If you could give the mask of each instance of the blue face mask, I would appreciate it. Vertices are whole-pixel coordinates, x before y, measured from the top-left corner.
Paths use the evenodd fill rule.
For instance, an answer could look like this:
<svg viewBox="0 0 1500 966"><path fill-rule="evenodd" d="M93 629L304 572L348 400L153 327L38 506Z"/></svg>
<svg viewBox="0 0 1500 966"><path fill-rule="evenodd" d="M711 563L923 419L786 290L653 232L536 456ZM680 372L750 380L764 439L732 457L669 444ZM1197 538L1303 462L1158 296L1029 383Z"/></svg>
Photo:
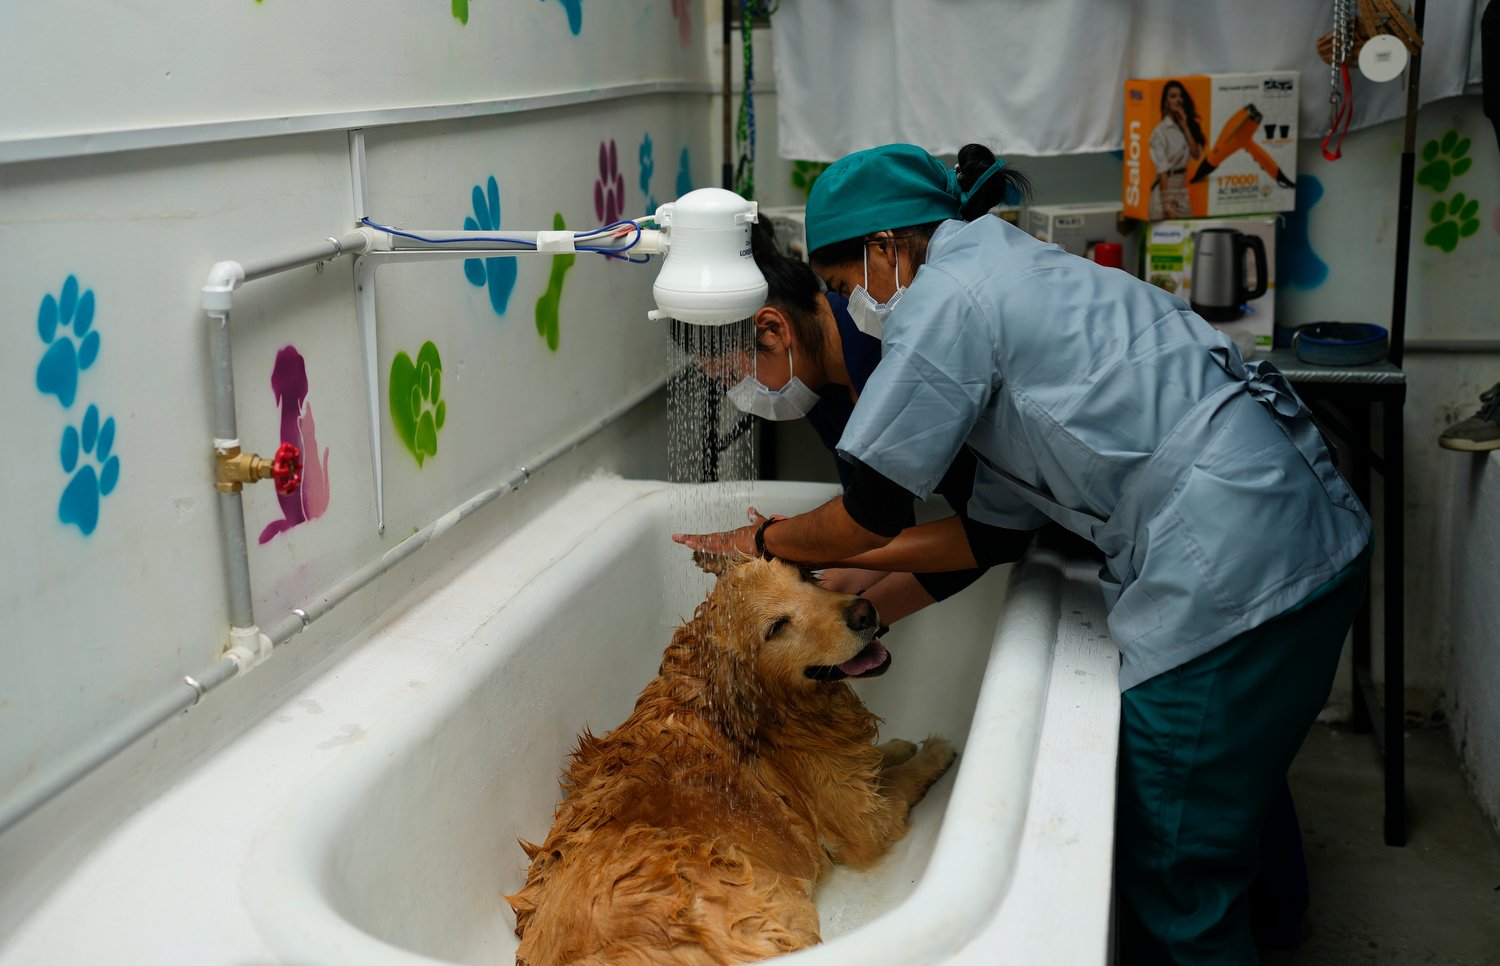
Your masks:
<svg viewBox="0 0 1500 966"><path fill-rule="evenodd" d="M884 322L898 303L906 288L900 283L898 258L895 265L896 279L896 291L886 303L877 303L867 289L868 279L868 245L864 251L864 264L865 284L856 286L848 299L848 312L859 330L868 335L878 338L882 335Z"/></svg>
<svg viewBox="0 0 1500 966"><path fill-rule="evenodd" d="M819 395L793 374L781 390L771 390L753 375L746 376L725 394L739 410L770 420L790 420L806 416L820 401ZM789 372L791 369L791 351L788 347Z"/></svg>

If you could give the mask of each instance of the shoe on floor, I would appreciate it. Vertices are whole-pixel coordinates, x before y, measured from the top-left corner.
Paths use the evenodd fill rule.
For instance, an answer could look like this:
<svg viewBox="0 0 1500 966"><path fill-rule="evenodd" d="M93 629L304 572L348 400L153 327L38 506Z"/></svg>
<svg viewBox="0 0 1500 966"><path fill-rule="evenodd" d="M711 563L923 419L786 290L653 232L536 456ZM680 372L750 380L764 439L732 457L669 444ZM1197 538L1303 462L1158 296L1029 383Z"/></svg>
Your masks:
<svg viewBox="0 0 1500 966"><path fill-rule="evenodd" d="M1451 425L1440 434L1439 443L1442 447L1454 450L1476 452L1500 449L1500 382L1480 395L1482 405L1476 414Z"/></svg>

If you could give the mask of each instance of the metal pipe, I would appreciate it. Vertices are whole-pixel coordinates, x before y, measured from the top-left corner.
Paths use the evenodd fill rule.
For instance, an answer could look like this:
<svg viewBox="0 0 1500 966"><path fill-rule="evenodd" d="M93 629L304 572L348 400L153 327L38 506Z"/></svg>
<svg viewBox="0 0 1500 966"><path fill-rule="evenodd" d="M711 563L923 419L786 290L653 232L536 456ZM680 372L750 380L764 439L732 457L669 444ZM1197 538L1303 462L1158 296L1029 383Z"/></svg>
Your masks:
<svg viewBox="0 0 1500 966"><path fill-rule="evenodd" d="M387 232L390 242L390 251L421 250L454 251L459 247L451 242L467 240L465 247L472 251L535 251L538 231L515 231L508 229L498 229L494 232L480 232L445 229L401 229L413 235L418 235L433 241L424 241ZM475 241L475 236L493 237L497 235L503 235L516 241Z"/></svg>
<svg viewBox="0 0 1500 966"><path fill-rule="evenodd" d="M221 542L224 548L228 591L229 622L232 627L247 628L254 626L253 599L249 571L247 543L241 493L219 491ZM239 447L235 407L231 341L229 330L230 311L226 309L208 311L210 322L210 346L214 447L219 451Z"/></svg>
<svg viewBox="0 0 1500 966"><path fill-rule="evenodd" d="M1400 173L1397 226L1395 275L1393 287L1392 319L1388 359L1399 368L1403 361L1408 291L1416 132L1419 101L1421 47L1411 55L1408 78L1407 101ZM1414 27L1419 36L1423 31L1426 0L1416 0L1414 10Z"/></svg>
<svg viewBox="0 0 1500 966"><path fill-rule="evenodd" d="M446 533L456 524L499 497L520 488L534 474L569 453L661 390L673 376L669 372L626 398L624 402L594 422L510 473L494 485L481 491L410 536L379 557L369 562L267 629L267 635L276 647L286 643L323 615L424 546Z"/></svg>
<svg viewBox="0 0 1500 966"><path fill-rule="evenodd" d="M229 597L229 621L232 628L252 628L256 626L248 558L248 547L241 492L225 493L219 492L221 536L224 550Z"/></svg>
<svg viewBox="0 0 1500 966"><path fill-rule="evenodd" d="M170 691L105 733L99 743L80 749L40 776L37 780L9 795L0 807L0 835L4 833L110 759L175 715L188 710L200 701L201 697L236 675L239 666L233 661L222 659L203 671L186 677Z"/></svg>
<svg viewBox="0 0 1500 966"><path fill-rule="evenodd" d="M369 247L370 237L365 231L356 231L337 238L331 236L321 242L287 254L263 260L242 262L245 282L345 255L362 253Z"/></svg>
<svg viewBox="0 0 1500 966"><path fill-rule="evenodd" d="M382 232L389 245L371 253L385 255L396 252L429 252L450 257L467 257L508 251L547 254L551 252L573 252L578 246L624 252L630 249L641 254L659 254L662 249L662 232L652 229L583 237L572 231L543 232L539 231L514 231L502 228L492 232L459 231L448 229L402 229L406 234ZM560 239L564 248L545 248L547 238Z"/></svg>
<svg viewBox="0 0 1500 966"><path fill-rule="evenodd" d="M116 755L180 712L185 712L241 671L238 662L224 658L184 680L105 734L102 740L66 759L29 786L23 787L0 803L0 835L5 832ZM450 529L455 524L499 496L519 488L530 476L573 450L661 389L668 377L659 378L595 423L506 477L498 485L476 495L335 586L273 627L269 636L280 645L362 587Z"/></svg>
<svg viewBox="0 0 1500 966"><path fill-rule="evenodd" d="M215 689L245 670L241 660L225 657L178 684L103 734L98 743L82 748L0 802L0 835L7 831L93 771L179 713L189 710ZM214 442L216 447L238 446L229 324L235 287L246 281L369 249L373 236L365 229L281 256L250 263L221 262L213 266L203 288L204 309L210 320L210 348ZM523 485L532 473L568 453L659 390L669 377L663 376L587 428L426 527L277 625L271 638L278 644L286 641L328 610L492 500ZM222 527L230 594L231 634L255 630L241 493L221 493Z"/></svg>

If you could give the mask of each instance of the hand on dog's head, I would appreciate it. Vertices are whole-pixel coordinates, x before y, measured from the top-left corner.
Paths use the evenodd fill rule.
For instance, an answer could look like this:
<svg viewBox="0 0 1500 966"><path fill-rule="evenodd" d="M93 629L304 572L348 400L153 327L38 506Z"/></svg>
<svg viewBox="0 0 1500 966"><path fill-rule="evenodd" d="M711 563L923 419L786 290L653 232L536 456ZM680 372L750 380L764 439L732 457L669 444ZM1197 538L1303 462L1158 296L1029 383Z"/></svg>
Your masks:
<svg viewBox="0 0 1500 966"><path fill-rule="evenodd" d="M735 567L754 558L750 557L738 552L726 553L718 553L701 550L693 550L692 557L694 564L706 573L716 576L722 576Z"/></svg>

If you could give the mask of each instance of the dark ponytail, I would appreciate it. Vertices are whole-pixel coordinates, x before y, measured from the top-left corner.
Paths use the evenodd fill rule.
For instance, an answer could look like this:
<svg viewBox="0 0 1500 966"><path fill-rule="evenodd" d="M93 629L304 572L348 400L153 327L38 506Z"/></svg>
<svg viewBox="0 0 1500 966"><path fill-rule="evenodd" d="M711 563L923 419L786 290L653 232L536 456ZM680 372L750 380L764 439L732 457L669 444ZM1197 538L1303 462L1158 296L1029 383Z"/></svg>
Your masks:
<svg viewBox="0 0 1500 966"><path fill-rule="evenodd" d="M961 208L958 216L967 222L974 222L1010 197L1025 205L1031 202L1035 190L1029 179L1011 166L1005 165L995 172ZM961 190L967 192L997 162L994 153L983 145L971 142L959 150L956 168L956 180ZM811 253L811 261L820 265L836 265L860 260L865 246L873 236L868 235L826 245ZM929 223L894 227L893 232L897 238L915 238L920 246L916 251L918 264L925 255L925 244L942 222L935 221Z"/></svg>
<svg viewBox="0 0 1500 966"><path fill-rule="evenodd" d="M994 173L980 188L979 192L968 200L959 213L964 221L974 221L1002 203L1007 196L1019 198L1022 203L1030 202L1033 192L1031 182L1024 175L1007 165ZM981 144L971 143L960 149L956 169L958 184L965 193L996 163L996 157L990 149Z"/></svg>

